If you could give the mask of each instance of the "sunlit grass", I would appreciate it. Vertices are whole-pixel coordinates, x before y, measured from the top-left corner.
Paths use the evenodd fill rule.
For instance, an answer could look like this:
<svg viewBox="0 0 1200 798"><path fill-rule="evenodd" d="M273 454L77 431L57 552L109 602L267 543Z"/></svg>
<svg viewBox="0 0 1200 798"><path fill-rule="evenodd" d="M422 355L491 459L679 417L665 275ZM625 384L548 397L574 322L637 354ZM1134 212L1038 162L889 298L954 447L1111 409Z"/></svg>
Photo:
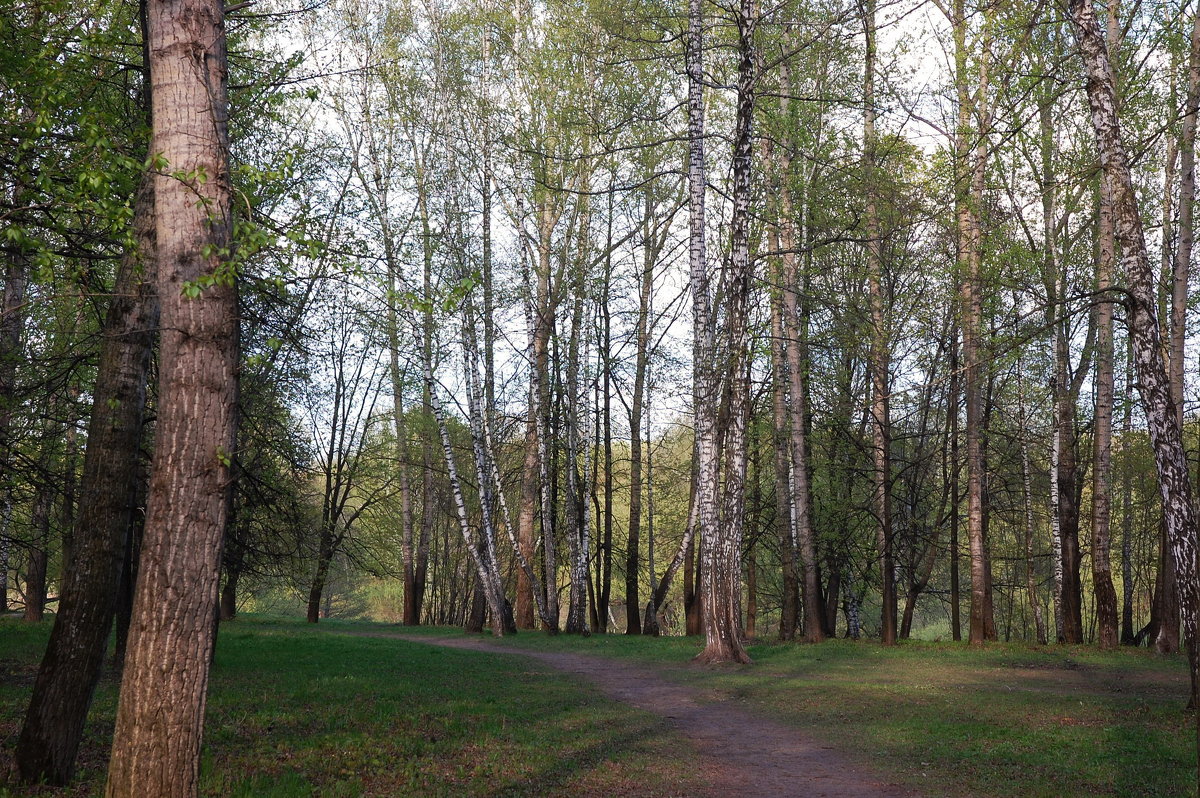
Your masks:
<svg viewBox="0 0 1200 798"><path fill-rule="evenodd" d="M1088 647L906 642L890 649L872 642L835 640L819 645L760 643L749 648L755 663L746 667L701 667L689 661L703 647L700 638L650 639L612 635L583 639L527 634L502 641L500 645L580 651L641 662L658 667L670 679L695 686L701 699L734 698L764 715L788 724L929 795L1030 796L1195 796L1195 715L1184 711L1188 692L1187 664L1182 656L1162 657L1141 649L1104 653Z"/></svg>
<svg viewBox="0 0 1200 798"><path fill-rule="evenodd" d="M339 624L308 625L243 619L222 626L211 680L201 793L210 796L295 796L686 795L696 785L695 767L685 746L657 718L605 700L568 677L535 666L518 656L448 650L393 640L337 634ZM9 756L50 624L33 627L5 620L0 627L0 744ZM92 795L101 791L117 686L111 677L101 684L77 784L68 791L43 790L37 794ZM0 795L29 795L10 784Z"/></svg>

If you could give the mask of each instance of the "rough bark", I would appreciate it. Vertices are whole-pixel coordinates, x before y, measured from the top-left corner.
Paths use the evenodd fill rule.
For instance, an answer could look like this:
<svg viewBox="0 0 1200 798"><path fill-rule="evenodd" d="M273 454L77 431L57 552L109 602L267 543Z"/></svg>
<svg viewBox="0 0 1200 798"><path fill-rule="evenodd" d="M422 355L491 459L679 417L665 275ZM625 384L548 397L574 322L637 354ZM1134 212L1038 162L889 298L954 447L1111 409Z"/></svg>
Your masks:
<svg viewBox="0 0 1200 798"><path fill-rule="evenodd" d="M747 433L750 411L750 364L747 314L753 275L749 237L753 147L753 119L756 73L754 46L754 33L757 22L753 0L742 0L735 11L738 56L737 93L732 164L732 199L730 252L724 286L726 293L722 343L714 362L728 394L728 424L723 431L723 486L717 527L701 525L702 537L705 648L697 658L701 662L750 662L742 641L741 616L741 553L744 530L747 463Z"/></svg>
<svg viewBox="0 0 1200 798"><path fill-rule="evenodd" d="M237 303L233 276L222 261L230 247L231 212L226 91L227 76L223 8L211 0L175 0L148 5L153 132L151 151L167 165L154 178L158 271L162 329L159 404L146 527L106 789L106 796L197 794L205 702L222 541L228 505L229 469L235 436Z"/></svg>
<svg viewBox="0 0 1200 798"><path fill-rule="evenodd" d="M1086 90L1103 174L1111 189L1114 232L1121 253L1127 285L1126 316L1135 351L1138 386L1147 421L1158 474L1166 534L1178 571L1178 593L1192 679L1192 701L1195 705L1197 678L1197 609L1200 598L1200 583L1197 578L1195 510L1177 409L1171 395L1169 375L1163 357L1160 327L1156 311L1155 284L1117 111L1116 82L1103 33L1089 0L1071 0L1069 7L1087 77Z"/></svg>
<svg viewBox="0 0 1200 798"><path fill-rule="evenodd" d="M1095 604L1098 646L1103 650L1114 650L1118 643L1117 599L1111 572L1112 427L1114 404L1113 302L1110 294L1115 270L1116 256L1113 231L1111 193L1107 180L1100 180L1098 216L1098 241L1096 291L1100 301L1096 306L1095 383L1095 406L1093 422L1092 515L1092 576ZM1116 0L1109 0L1109 20L1115 20ZM1115 40L1109 44L1115 48Z"/></svg>
<svg viewBox="0 0 1200 798"><path fill-rule="evenodd" d="M1184 425L1184 354L1186 335L1189 272L1194 240L1194 210L1196 197L1195 152L1198 110L1200 106L1200 14L1193 13L1188 66L1188 88L1178 146L1179 152L1180 180L1178 210L1178 238L1174 254L1171 285L1170 348L1169 375L1171 395L1180 428ZM1183 590L1179 587L1186 569L1173 558L1175 546L1164 539L1161 563L1164 573L1164 597L1156 641L1159 652L1167 653L1177 650L1179 645L1177 619L1183 616ZM1193 686L1193 704L1196 690Z"/></svg>
<svg viewBox="0 0 1200 798"><path fill-rule="evenodd" d="M1126 338L1126 359L1123 389L1123 407L1121 431L1122 450L1121 475L1122 491L1121 506L1122 590L1122 612L1121 645L1136 645L1138 630L1134 626L1133 610L1134 584L1132 546L1133 508L1132 471L1127 453L1123 447L1131 441L1133 398L1133 375L1134 371L1132 339Z"/></svg>

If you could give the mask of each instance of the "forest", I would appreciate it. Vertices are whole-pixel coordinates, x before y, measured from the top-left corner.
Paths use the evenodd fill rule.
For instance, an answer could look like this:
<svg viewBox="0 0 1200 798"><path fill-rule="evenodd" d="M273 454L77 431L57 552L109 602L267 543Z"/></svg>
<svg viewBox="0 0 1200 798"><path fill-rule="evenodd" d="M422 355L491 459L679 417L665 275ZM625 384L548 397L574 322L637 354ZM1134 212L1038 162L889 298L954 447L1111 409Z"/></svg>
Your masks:
<svg viewBox="0 0 1200 798"><path fill-rule="evenodd" d="M687 636L699 663L751 663L751 641L926 640L1143 649L1188 660L1194 708L1200 663L1195 480L1200 478L1200 429L1193 263L1200 12L1186 0L781 0L318 0L294 5L277 0L0 0L0 252L0 612L51 628L11 750L21 782L69 782L97 685L110 668L121 682L106 795L195 794L209 669L221 628L241 615L370 621L510 634Z"/></svg>

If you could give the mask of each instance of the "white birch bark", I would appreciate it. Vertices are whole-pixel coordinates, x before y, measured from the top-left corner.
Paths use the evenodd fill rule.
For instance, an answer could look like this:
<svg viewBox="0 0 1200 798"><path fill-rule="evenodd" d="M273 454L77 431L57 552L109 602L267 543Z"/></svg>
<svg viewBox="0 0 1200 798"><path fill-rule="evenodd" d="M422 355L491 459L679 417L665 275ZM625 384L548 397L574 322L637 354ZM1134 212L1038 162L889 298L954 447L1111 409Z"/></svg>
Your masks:
<svg viewBox="0 0 1200 798"><path fill-rule="evenodd" d="M1116 82L1103 33L1090 0L1071 0L1069 10L1075 25L1078 46L1086 71L1086 88L1102 169L1112 191L1114 228L1127 283L1126 311L1128 328L1133 339L1139 393L1143 402L1158 474L1167 536L1177 567L1181 616L1192 678L1192 701L1195 705L1197 674L1197 607L1200 600L1200 583L1197 579L1196 513L1176 407L1171 395L1170 380L1163 357L1160 327L1156 312L1155 281L1148 254L1143 227L1117 111Z"/></svg>

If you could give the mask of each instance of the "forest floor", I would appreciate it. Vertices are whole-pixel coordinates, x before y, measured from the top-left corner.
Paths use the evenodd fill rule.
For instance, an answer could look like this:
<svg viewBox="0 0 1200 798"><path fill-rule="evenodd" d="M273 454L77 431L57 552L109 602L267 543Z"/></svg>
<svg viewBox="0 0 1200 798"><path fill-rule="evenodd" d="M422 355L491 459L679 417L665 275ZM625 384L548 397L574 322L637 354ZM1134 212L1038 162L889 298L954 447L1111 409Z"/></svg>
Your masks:
<svg viewBox="0 0 1200 798"><path fill-rule="evenodd" d="M298 621L270 621L247 617L222 625L210 679L200 793L213 798L333 798L365 796L558 796L574 798L704 796L712 775L707 762L657 716L608 699L573 678L511 654L455 650L401 641L339 634L346 629L380 625L321 623L317 628ZM0 798L101 795L120 685L114 673L106 674L97 690L72 787L62 789L18 786L11 769L11 756L51 623L31 625L14 618L0 618Z"/></svg>
<svg viewBox="0 0 1200 798"><path fill-rule="evenodd" d="M1141 649L1104 653L1087 646L1033 646L1022 643L994 643L977 649L960 643L905 642L891 649L868 641L832 640L818 646L760 641L749 648L755 663L745 667L709 667L690 662L703 646L698 638L646 638L599 634L586 638L525 633L499 640L466 637L453 629L449 641L556 657L562 670L576 671L589 660L584 674L611 696L670 718L686 737L687 715L621 696L642 676L652 697L656 689L719 713L755 719L749 729L755 738L734 744L759 747L759 778L778 772L770 761L782 736L795 746L817 746L809 755L824 758L830 768L847 773L846 794L896 794L908 790L928 796L1046 796L1188 796L1196 794L1195 714L1184 711L1188 690L1187 664L1182 656L1161 657ZM781 763L791 784L804 784L803 770ZM447 630L403 630L400 635L446 637ZM715 752L711 741L699 740L697 750L706 755ZM852 792L864 785L879 792ZM781 749L782 763L794 754ZM804 789L786 794L821 794Z"/></svg>
<svg viewBox="0 0 1200 798"><path fill-rule="evenodd" d="M519 653L599 688L606 696L663 718L688 740L707 767L709 783L697 795L773 798L792 795L810 798L859 798L915 795L875 774L866 766L836 751L833 747L794 728L750 712L734 697L700 697L694 688L663 677L654 666L571 652L522 649L494 644L486 638L396 636L400 639L474 651Z"/></svg>
<svg viewBox="0 0 1200 798"><path fill-rule="evenodd" d="M1183 796L1196 794L1194 716L1182 710L1188 692L1185 660L1129 650L1106 655L1086 647L909 643L888 649L869 642L830 641L819 646L761 643L751 646L751 666L711 667L690 662L702 646L698 638L578 637L525 633L497 640L446 629L332 621L315 627L289 620L246 617L222 626L209 694L201 794L208 796L632 796L872 795L973 796ZM88 796L102 787L118 684L112 673L101 682L81 755L79 779L67 790L17 788L7 768L49 626L0 618L0 798L22 795Z"/></svg>

